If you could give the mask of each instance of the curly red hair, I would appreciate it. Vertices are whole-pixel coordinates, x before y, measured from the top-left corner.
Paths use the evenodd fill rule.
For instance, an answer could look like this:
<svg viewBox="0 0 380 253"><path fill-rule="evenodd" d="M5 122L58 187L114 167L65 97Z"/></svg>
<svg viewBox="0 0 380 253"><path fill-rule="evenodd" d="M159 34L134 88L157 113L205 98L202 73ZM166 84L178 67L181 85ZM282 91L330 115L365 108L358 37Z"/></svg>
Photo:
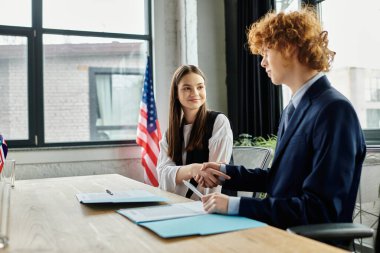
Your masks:
<svg viewBox="0 0 380 253"><path fill-rule="evenodd" d="M328 48L328 40L327 31L323 31L320 23L314 10L308 8L304 8L300 10L287 13L281 12L277 14L272 12L267 14L257 22L253 23L250 27L247 34L249 47L253 54L263 54L264 48L271 48L280 51L286 57L289 52L294 48L298 49L298 60L312 69L326 72L330 69L335 53Z"/></svg>

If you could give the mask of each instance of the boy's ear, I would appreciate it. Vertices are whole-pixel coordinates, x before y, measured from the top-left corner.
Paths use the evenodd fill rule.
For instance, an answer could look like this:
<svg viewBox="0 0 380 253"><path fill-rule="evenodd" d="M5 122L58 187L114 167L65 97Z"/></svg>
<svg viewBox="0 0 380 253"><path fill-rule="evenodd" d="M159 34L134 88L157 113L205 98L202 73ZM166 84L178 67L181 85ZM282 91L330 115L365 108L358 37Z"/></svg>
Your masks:
<svg viewBox="0 0 380 253"><path fill-rule="evenodd" d="M283 55L286 60L288 63L289 64L294 61L298 61L298 59L299 49L297 47L293 46L288 46L284 51Z"/></svg>
<svg viewBox="0 0 380 253"><path fill-rule="evenodd" d="M285 52L285 57L289 59L295 57L297 58L298 57L298 53L299 51L297 47L289 45L286 49Z"/></svg>

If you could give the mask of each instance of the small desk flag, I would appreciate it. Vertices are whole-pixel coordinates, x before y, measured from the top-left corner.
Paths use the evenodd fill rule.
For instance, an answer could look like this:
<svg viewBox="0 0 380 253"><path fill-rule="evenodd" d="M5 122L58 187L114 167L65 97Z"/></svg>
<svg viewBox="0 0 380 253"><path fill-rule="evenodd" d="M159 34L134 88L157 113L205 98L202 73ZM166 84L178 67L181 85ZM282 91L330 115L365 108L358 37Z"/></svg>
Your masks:
<svg viewBox="0 0 380 253"><path fill-rule="evenodd" d="M6 155L7 157L8 149L7 144L5 140L1 134L0 137L0 145L1 143L0 152L0 172L2 171L5 161Z"/></svg>
<svg viewBox="0 0 380 253"><path fill-rule="evenodd" d="M159 154L159 142L161 139L161 133L158 120L154 96L153 87L153 83L151 69L151 60L148 55L144 81L144 85L142 91L142 99L140 105L140 110L136 141L138 145L142 147L142 159L141 161L144 168L144 179L145 183L158 187L156 167Z"/></svg>

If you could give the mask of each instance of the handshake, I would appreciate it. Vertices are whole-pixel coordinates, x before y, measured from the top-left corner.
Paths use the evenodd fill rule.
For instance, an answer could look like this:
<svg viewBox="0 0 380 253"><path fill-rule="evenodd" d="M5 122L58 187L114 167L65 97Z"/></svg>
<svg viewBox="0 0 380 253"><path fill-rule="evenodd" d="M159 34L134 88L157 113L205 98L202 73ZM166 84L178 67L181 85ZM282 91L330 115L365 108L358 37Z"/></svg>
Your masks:
<svg viewBox="0 0 380 253"><path fill-rule="evenodd" d="M194 166L192 170L192 176L197 183L201 186L205 188L212 188L218 186L222 182L231 178L227 175L220 171L221 163L211 162L206 162L208 163L198 164L193 164Z"/></svg>

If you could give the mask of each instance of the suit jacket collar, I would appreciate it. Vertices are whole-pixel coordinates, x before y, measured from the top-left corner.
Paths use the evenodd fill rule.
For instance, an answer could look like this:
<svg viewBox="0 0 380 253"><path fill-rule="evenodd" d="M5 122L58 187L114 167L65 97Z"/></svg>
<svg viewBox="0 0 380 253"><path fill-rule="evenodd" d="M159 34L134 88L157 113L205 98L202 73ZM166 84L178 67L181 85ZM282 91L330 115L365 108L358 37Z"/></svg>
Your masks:
<svg viewBox="0 0 380 253"><path fill-rule="evenodd" d="M306 92L300 102L297 108L294 112L291 121L289 125L285 131L283 131L284 125L283 115L280 124L278 134L278 142L276 146L275 154L273 164L274 165L276 161L278 156L281 155L290 139L293 135L304 116L312 103L312 101L322 94L325 91L332 87L326 76L323 76L317 80Z"/></svg>

